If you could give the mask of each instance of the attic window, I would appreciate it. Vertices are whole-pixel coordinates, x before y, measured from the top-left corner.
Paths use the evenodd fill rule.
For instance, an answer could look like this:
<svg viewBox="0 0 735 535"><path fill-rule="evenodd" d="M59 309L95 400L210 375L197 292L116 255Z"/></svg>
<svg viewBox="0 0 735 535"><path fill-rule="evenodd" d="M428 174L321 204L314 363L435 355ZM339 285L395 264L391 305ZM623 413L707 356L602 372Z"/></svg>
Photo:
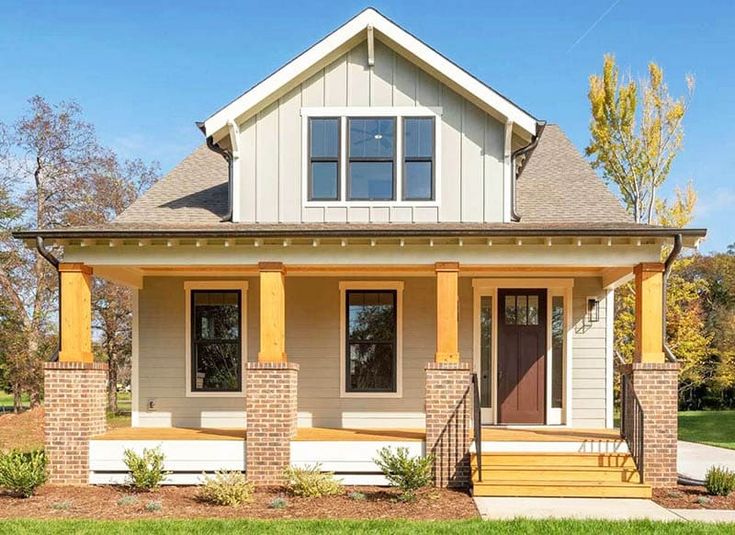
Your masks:
<svg viewBox="0 0 735 535"><path fill-rule="evenodd" d="M348 200L395 200L395 140L396 122L395 118L348 118L349 131Z"/></svg>
<svg viewBox="0 0 735 535"><path fill-rule="evenodd" d="M309 200L339 200L339 184L340 122L338 118L310 118L309 123Z"/></svg>

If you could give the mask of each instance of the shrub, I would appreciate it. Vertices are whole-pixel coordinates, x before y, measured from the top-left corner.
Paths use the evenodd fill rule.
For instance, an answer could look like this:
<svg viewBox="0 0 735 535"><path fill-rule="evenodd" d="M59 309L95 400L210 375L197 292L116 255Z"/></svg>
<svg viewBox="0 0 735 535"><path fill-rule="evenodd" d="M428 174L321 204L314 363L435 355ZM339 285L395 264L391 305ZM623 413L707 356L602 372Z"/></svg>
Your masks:
<svg viewBox="0 0 735 535"><path fill-rule="evenodd" d="M286 508L288 504L286 499L282 497L276 497L269 503L268 507L274 509L282 509Z"/></svg>
<svg viewBox="0 0 735 535"><path fill-rule="evenodd" d="M227 506L236 506L251 501L254 490L254 483L247 481L246 476L240 472L234 471L218 471L212 476L204 475L204 481L197 494L197 498L204 502Z"/></svg>
<svg viewBox="0 0 735 535"><path fill-rule="evenodd" d="M69 510L71 507L71 502L67 500L61 500L63 501L54 502L51 504L51 508L55 510L64 511Z"/></svg>
<svg viewBox="0 0 735 535"><path fill-rule="evenodd" d="M711 466L706 474L705 481L705 486L709 494L720 496L728 496L735 488L735 472L724 467L716 466Z"/></svg>
<svg viewBox="0 0 735 535"><path fill-rule="evenodd" d="M125 507L134 505L138 503L138 498L134 496L132 496L126 495L128 496L123 496L118 499L117 501L117 505L120 506Z"/></svg>
<svg viewBox="0 0 735 535"><path fill-rule="evenodd" d="M364 493L357 491L353 491L348 494L349 498L355 501L364 501L366 500L366 496Z"/></svg>
<svg viewBox="0 0 735 535"><path fill-rule="evenodd" d="M303 468L288 467L285 471L286 485L289 491L296 496L309 497L316 497L336 495L344 493L344 489L340 482L336 480L332 472L323 472L319 463L312 466L307 466Z"/></svg>
<svg viewBox="0 0 735 535"><path fill-rule="evenodd" d="M416 491L432 483L432 468L434 460L433 455L423 457L419 456L411 457L407 448L398 447L395 452L390 447L384 447L378 453L378 458L373 459L391 485L398 488L401 492L401 500L406 501L412 501L416 495Z"/></svg>
<svg viewBox="0 0 735 535"><path fill-rule="evenodd" d="M145 510L149 512L157 512L162 510L162 506L161 502L157 501L148 501L145 506Z"/></svg>
<svg viewBox="0 0 735 535"><path fill-rule="evenodd" d="M47 481L47 460L45 454L42 450L30 452L22 452L13 450L6 453L0 453L0 487L4 488L12 494L25 498L32 496L37 488Z"/></svg>
<svg viewBox="0 0 735 535"><path fill-rule="evenodd" d="M124 452L124 461L130 472L129 477L129 482L131 486L137 490L142 490L149 491L157 488L170 472L164 471L164 461L165 457L158 447L153 449L143 449L142 455L136 454L133 450L127 449Z"/></svg>

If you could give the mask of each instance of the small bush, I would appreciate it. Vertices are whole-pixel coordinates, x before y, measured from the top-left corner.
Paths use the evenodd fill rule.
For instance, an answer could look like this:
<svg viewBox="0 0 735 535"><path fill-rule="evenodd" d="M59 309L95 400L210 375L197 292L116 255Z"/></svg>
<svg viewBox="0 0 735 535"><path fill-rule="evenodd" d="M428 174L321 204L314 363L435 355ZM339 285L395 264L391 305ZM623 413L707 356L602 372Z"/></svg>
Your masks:
<svg viewBox="0 0 735 535"><path fill-rule="evenodd" d="M138 502L138 498L134 496L131 496L128 495L120 497L117 501L117 505L120 506L124 507L136 505Z"/></svg>
<svg viewBox="0 0 735 535"><path fill-rule="evenodd" d="M353 491L348 494L348 498L349 498L355 501L364 501L366 500L366 496L363 492Z"/></svg>
<svg viewBox="0 0 735 535"><path fill-rule="evenodd" d="M70 509L72 505L70 501L66 500L62 500L62 501L55 502L51 504L51 508L55 510L61 511L65 511Z"/></svg>
<svg viewBox="0 0 735 535"><path fill-rule="evenodd" d="M724 467L716 466L711 466L706 474L705 481L705 486L709 494L719 496L728 496L735 488L735 472Z"/></svg>
<svg viewBox="0 0 735 535"><path fill-rule="evenodd" d="M240 472L232 471L218 471L212 476L204 475L204 481L197 494L197 498L201 501L218 505L229 506L237 506L252 500L254 489L254 483L247 481L246 476Z"/></svg>
<svg viewBox="0 0 735 535"><path fill-rule="evenodd" d="M413 457L409 456L408 448L398 447L395 452L390 447L384 447L378 453L378 458L373 459L391 485L398 488L401 492L401 500L406 501L413 501L416 496L416 491L431 484L432 480L432 468L434 460L433 455L423 457L419 456Z"/></svg>
<svg viewBox="0 0 735 535"><path fill-rule="evenodd" d="M13 450L6 453L0 453L0 487L4 488L11 494L25 498L32 496L37 488L47 481L47 460L44 452L40 450L27 453Z"/></svg>
<svg viewBox="0 0 735 535"><path fill-rule="evenodd" d="M276 497L269 503L268 507L272 509L282 509L286 508L288 504L286 499L282 497Z"/></svg>
<svg viewBox="0 0 735 535"><path fill-rule="evenodd" d="M161 502L157 501L148 501L145 506L145 510L149 512L158 512L162 510L162 506Z"/></svg>
<svg viewBox="0 0 735 535"><path fill-rule="evenodd" d="M131 486L137 490L151 491L159 487L161 483L169 473L163 469L165 457L158 447L153 449L144 449L142 455L136 454L133 450L127 449L124 452L124 461L130 472L129 477L129 482Z"/></svg>
<svg viewBox="0 0 735 535"><path fill-rule="evenodd" d="M336 495L344 493L344 489L340 482L336 480L332 472L323 472L319 463L312 466L307 466L303 468L296 468L290 467L285 470L286 485L289 491L296 496L309 497L316 497Z"/></svg>

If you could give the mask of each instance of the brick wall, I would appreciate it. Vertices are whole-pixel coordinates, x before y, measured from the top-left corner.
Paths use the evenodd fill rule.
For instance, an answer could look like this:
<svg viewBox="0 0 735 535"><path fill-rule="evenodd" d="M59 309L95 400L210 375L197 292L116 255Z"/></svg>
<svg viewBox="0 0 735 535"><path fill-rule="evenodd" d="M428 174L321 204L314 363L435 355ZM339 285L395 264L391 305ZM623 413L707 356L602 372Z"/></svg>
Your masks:
<svg viewBox="0 0 735 535"><path fill-rule="evenodd" d="M678 384L679 365L675 363L634 363L625 367L623 372L631 375L633 388L640 402L644 415L644 482L656 488L673 487L677 484Z"/></svg>
<svg viewBox="0 0 735 535"><path fill-rule="evenodd" d="M295 436L297 428L297 382L299 366L293 363L266 363L248 362L245 379L247 422L246 462L248 480L265 485L277 485L283 483L283 471L290 463L290 441Z"/></svg>
<svg viewBox="0 0 735 535"><path fill-rule="evenodd" d="M441 363L431 362L426 365L425 402L426 424L426 453L435 455L434 476L436 485L442 487L467 487L470 481L470 466L469 449L471 441L470 434L472 423L472 397L470 387L470 366L466 363Z"/></svg>
<svg viewBox="0 0 735 535"><path fill-rule="evenodd" d="M52 362L45 365L44 383L45 395L45 422L44 426L45 440L45 450L49 460L49 483L65 485L87 484L89 477L89 440L92 436L106 432L106 415L108 366L104 363Z"/></svg>

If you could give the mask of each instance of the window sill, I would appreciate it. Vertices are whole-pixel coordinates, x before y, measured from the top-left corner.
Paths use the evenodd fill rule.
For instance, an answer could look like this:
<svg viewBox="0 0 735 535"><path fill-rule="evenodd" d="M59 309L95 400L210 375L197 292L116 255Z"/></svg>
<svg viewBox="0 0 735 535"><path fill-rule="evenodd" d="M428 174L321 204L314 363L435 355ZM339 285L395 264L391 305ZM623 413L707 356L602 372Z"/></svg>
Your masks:
<svg viewBox="0 0 735 535"><path fill-rule="evenodd" d="M370 207L374 208L391 207L439 207L439 203L434 200L420 201L422 200L386 201L371 201L367 200L343 201L318 201L305 201L304 206L317 208L328 207Z"/></svg>
<svg viewBox="0 0 735 535"><path fill-rule="evenodd" d="M376 399L399 399L403 397L401 392L347 392L343 391L339 394L341 398L352 398L367 399L371 398Z"/></svg>
<svg viewBox="0 0 735 535"><path fill-rule="evenodd" d="M241 398L245 399L246 395L244 391L232 392L193 392L187 390L186 395L187 398Z"/></svg>

